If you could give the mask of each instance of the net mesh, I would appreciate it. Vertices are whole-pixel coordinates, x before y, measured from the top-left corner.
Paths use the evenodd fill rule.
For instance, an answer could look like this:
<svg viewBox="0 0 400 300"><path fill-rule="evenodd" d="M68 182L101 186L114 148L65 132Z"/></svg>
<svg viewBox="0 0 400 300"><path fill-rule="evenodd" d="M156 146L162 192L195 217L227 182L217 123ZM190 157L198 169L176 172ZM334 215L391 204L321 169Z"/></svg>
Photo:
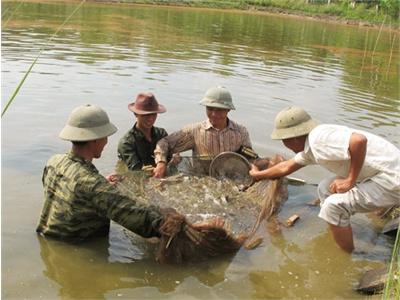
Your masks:
<svg viewBox="0 0 400 300"><path fill-rule="evenodd" d="M217 256L236 252L244 243L251 244L251 240L263 220L267 220L279 210L281 204L287 197L287 189L283 179L273 180L264 180L248 185L244 185L232 180L227 179L217 180L207 175L210 161L184 157L177 166L169 169L170 176L160 180L149 176L145 171L128 171L125 165L118 163L117 172L125 178L117 185L120 190L140 203L159 206L165 216L164 221L160 229L161 238L156 257L160 263L179 263L202 260ZM259 162L260 166L264 168L282 159L276 156L273 160L264 160Z"/></svg>

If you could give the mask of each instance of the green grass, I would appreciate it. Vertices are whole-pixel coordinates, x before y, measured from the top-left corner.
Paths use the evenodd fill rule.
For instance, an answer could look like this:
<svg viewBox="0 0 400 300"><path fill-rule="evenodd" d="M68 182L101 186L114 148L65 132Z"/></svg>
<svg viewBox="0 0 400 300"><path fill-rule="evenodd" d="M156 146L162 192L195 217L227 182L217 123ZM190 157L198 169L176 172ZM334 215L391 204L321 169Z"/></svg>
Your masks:
<svg viewBox="0 0 400 300"><path fill-rule="evenodd" d="M26 79L31 72L33 68L36 64L38 60L41 55L46 49L53 39L57 36L58 32L64 28L64 26L70 19L81 7L86 1L87 0L81 0L81 2L77 5L73 11L64 21L58 28L52 36L48 39L46 43L40 50L38 54L33 61L28 69L19 83L11 96L7 102L1 114L1 118L3 117L19 92ZM23 1L22 0L15 10L2 27L4 29L14 13L23 3Z"/></svg>
<svg viewBox="0 0 400 300"><path fill-rule="evenodd" d="M385 286L384 294L383 295L383 299L387 300L392 299L400 299L400 259L399 255L400 245L400 231L398 230L395 243L393 250L392 257L389 269L388 277Z"/></svg>
<svg viewBox="0 0 400 300"><path fill-rule="evenodd" d="M380 24L385 21L393 26L400 26L399 16L400 0L377 0L370 4L364 4L360 3L353 7L350 0L333 0L331 4L327 4L327 0L314 1L308 4L306 0L179 0L120 0L120 2L129 3L154 4L165 5L173 5L197 7L222 8L231 9L240 9L249 10L247 9L264 10L274 12L286 12L296 14L303 14L309 16L327 17L331 18L334 17L338 19L367 22L374 24ZM378 3L379 10L375 9Z"/></svg>

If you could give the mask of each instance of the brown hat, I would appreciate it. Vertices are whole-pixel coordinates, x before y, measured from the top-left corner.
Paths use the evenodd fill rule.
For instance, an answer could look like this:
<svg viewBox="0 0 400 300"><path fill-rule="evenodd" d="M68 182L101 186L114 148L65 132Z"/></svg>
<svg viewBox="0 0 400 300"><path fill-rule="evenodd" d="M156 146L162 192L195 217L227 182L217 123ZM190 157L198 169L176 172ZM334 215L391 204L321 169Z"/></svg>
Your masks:
<svg viewBox="0 0 400 300"><path fill-rule="evenodd" d="M137 114L143 115L157 113L162 113L166 112L166 108L162 105L158 103L155 97L152 93L148 92L146 93L141 93L137 95L136 100L135 102L129 104L128 107L129 110Z"/></svg>

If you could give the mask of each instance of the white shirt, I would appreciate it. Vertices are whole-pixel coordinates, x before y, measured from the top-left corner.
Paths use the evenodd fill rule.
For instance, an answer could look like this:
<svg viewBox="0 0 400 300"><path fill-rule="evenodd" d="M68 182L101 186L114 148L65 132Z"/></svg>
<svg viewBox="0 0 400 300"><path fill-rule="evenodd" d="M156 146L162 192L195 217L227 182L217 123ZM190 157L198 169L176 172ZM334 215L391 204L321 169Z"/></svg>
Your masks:
<svg viewBox="0 0 400 300"><path fill-rule="evenodd" d="M367 147L365 160L357 180L359 182L370 179L387 189L400 192L400 150L395 146L383 138L367 132L337 125L324 124L316 127L311 131L306 140L304 151L297 153L294 159L297 164L304 165L317 164L323 167L337 175L344 178L348 176L350 165L349 143L352 133L358 133L364 135L367 139Z"/></svg>

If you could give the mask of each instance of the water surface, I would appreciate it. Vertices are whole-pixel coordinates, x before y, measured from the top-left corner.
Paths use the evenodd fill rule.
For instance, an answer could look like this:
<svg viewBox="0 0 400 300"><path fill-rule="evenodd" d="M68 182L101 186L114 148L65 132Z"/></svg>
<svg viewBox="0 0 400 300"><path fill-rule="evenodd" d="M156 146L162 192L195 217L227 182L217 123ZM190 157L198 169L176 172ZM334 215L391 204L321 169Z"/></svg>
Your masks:
<svg viewBox="0 0 400 300"><path fill-rule="evenodd" d="M259 232L266 237L261 247L251 251L241 250L234 256L187 266L161 266L154 262L154 245L133 237L114 224L109 239L90 241L82 245L49 242L37 237L34 231L42 204L41 172L46 161L53 154L66 152L70 146L56 137L74 106L90 103L102 106L120 130L110 139L102 158L94 162L103 174L111 172L115 167L117 142L135 121L126 107L140 91L152 91L169 112L158 117L157 124L171 132L189 123L205 119L205 109L198 104L207 88L218 84L226 86L231 91L236 110L230 113L230 118L248 127L255 150L265 157L278 153L288 156L292 155L280 142L269 140L275 114L287 105L300 105L321 122L347 125L374 132L399 146L400 103L399 98L399 34L366 27L352 27L287 17L242 12L164 7L85 4L55 38L46 45L49 39L78 3L2 2L2 108L41 49L45 49L2 121L2 297L7 298L105 298L242 299L261 298L363 298L352 289L365 271L382 266L389 258L393 240L379 234L383 222L370 216L358 216L353 219L356 246L359 252L349 256L338 250L324 222L317 217L318 209L305 204L317 194L313 185L289 186L289 199L278 216L282 221L294 213L299 213L302 219L292 228L284 228L280 234L270 235L265 225ZM317 168L310 168L296 174L310 182L318 182L325 173Z"/></svg>

